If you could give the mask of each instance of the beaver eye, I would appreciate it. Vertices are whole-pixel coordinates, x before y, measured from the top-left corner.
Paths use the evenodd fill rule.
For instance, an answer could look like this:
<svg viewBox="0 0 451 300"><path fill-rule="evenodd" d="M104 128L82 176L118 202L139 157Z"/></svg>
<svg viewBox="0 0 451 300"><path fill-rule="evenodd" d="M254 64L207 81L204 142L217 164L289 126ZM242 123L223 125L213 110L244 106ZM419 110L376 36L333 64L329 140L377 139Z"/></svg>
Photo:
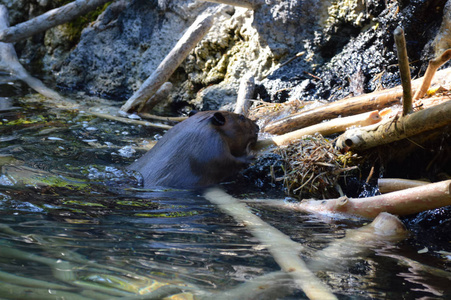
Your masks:
<svg viewBox="0 0 451 300"><path fill-rule="evenodd" d="M239 120L241 121L245 121L245 116L241 114L239 116Z"/></svg>

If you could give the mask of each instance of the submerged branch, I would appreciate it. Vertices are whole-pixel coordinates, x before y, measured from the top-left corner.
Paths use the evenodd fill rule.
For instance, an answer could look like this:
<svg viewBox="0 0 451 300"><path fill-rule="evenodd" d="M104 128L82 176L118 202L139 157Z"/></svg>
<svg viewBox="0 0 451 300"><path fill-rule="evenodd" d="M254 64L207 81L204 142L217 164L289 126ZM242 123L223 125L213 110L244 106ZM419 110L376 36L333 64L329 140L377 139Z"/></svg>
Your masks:
<svg viewBox="0 0 451 300"><path fill-rule="evenodd" d="M152 123L147 121L137 120L128 118L120 117L105 113L101 113L93 111L89 111L86 113L88 113L101 118L120 122L128 124L139 125L163 129L168 129L172 128L172 126L163 124Z"/></svg>
<svg viewBox="0 0 451 300"><path fill-rule="evenodd" d="M336 299L327 286L317 279L314 274L309 271L305 264L298 255L299 245L290 239L280 231L269 225L250 212L247 206L218 188L212 188L207 191L204 196L211 202L219 206L221 210L234 217L235 220L246 225L250 231L260 242L268 247L268 249L276 261L284 271L288 273L295 281L296 285L300 287L310 299L326 300L327 299Z"/></svg>

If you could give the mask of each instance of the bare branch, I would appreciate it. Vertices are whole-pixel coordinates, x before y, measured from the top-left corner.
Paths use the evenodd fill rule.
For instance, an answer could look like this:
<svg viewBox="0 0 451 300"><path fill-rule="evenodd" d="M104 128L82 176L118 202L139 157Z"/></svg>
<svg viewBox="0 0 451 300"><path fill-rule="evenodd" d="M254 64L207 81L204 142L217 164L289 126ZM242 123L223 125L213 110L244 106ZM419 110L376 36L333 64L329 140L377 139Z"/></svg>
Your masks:
<svg viewBox="0 0 451 300"><path fill-rule="evenodd" d="M413 111L412 104L412 99L411 80L409 64L404 33L403 29L401 27L397 27L394 32L394 37L396 45L400 74L403 91L403 115L405 116Z"/></svg>
<svg viewBox="0 0 451 300"><path fill-rule="evenodd" d="M58 8L49 11L37 17L9 28L4 29L0 31L0 41L11 43L19 41L56 26L70 21L79 16L83 15L99 6L108 2L110 0L77 0Z"/></svg>
<svg viewBox="0 0 451 300"><path fill-rule="evenodd" d="M198 17L195 22L191 25L182 37L153 73L147 79L137 91L127 101L121 108L122 111L128 112L135 108L155 94L162 84L168 81L170 77L177 68L188 55L193 48L198 44L210 29L214 22L216 15L226 10L227 6L219 6L212 12L205 13Z"/></svg>

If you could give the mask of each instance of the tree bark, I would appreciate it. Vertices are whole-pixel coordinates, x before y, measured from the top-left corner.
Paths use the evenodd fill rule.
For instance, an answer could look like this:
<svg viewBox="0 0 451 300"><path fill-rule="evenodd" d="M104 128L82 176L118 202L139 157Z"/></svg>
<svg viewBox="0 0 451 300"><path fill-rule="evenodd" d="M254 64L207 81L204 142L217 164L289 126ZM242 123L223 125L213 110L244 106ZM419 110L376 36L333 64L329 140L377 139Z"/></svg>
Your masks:
<svg viewBox="0 0 451 300"><path fill-rule="evenodd" d="M406 46L406 43L403 29L401 27L397 27L394 32L394 37L396 45L397 51L398 63L400 72L401 82L403 90L403 114L404 116L412 112L412 99L411 80L409 63Z"/></svg>

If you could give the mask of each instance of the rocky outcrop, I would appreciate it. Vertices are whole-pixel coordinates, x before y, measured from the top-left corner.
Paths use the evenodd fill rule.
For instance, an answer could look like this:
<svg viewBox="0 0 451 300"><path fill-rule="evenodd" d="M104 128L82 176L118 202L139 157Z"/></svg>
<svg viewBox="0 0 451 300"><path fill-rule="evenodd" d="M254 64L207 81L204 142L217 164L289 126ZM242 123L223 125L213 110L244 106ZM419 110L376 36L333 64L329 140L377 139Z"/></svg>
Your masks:
<svg viewBox="0 0 451 300"><path fill-rule="evenodd" d="M398 25L402 26L405 32L413 77L420 76L433 52L432 42L441 24L445 0L403 1L315 0L265 0L252 10L231 7L228 13L221 15L210 31L173 75L170 80L174 88L169 100L170 108L178 110L186 106L199 109L214 109L233 106L241 77L245 74L252 74L258 83L254 97L267 101L278 102L297 99L308 100L324 99L329 101L400 84L392 32ZM48 31L41 36L31 38L16 45L23 61L42 66L53 76L60 87L118 100L125 101L155 69L198 15L209 6L218 5L202 1L118 0L111 4L83 30L77 45L69 37L73 26L63 25ZM30 18L37 11L49 9L52 1L28 2L9 0L7 5L12 17L11 24L23 20L16 10L25 8ZM284 66L280 66L301 51L305 53Z"/></svg>

